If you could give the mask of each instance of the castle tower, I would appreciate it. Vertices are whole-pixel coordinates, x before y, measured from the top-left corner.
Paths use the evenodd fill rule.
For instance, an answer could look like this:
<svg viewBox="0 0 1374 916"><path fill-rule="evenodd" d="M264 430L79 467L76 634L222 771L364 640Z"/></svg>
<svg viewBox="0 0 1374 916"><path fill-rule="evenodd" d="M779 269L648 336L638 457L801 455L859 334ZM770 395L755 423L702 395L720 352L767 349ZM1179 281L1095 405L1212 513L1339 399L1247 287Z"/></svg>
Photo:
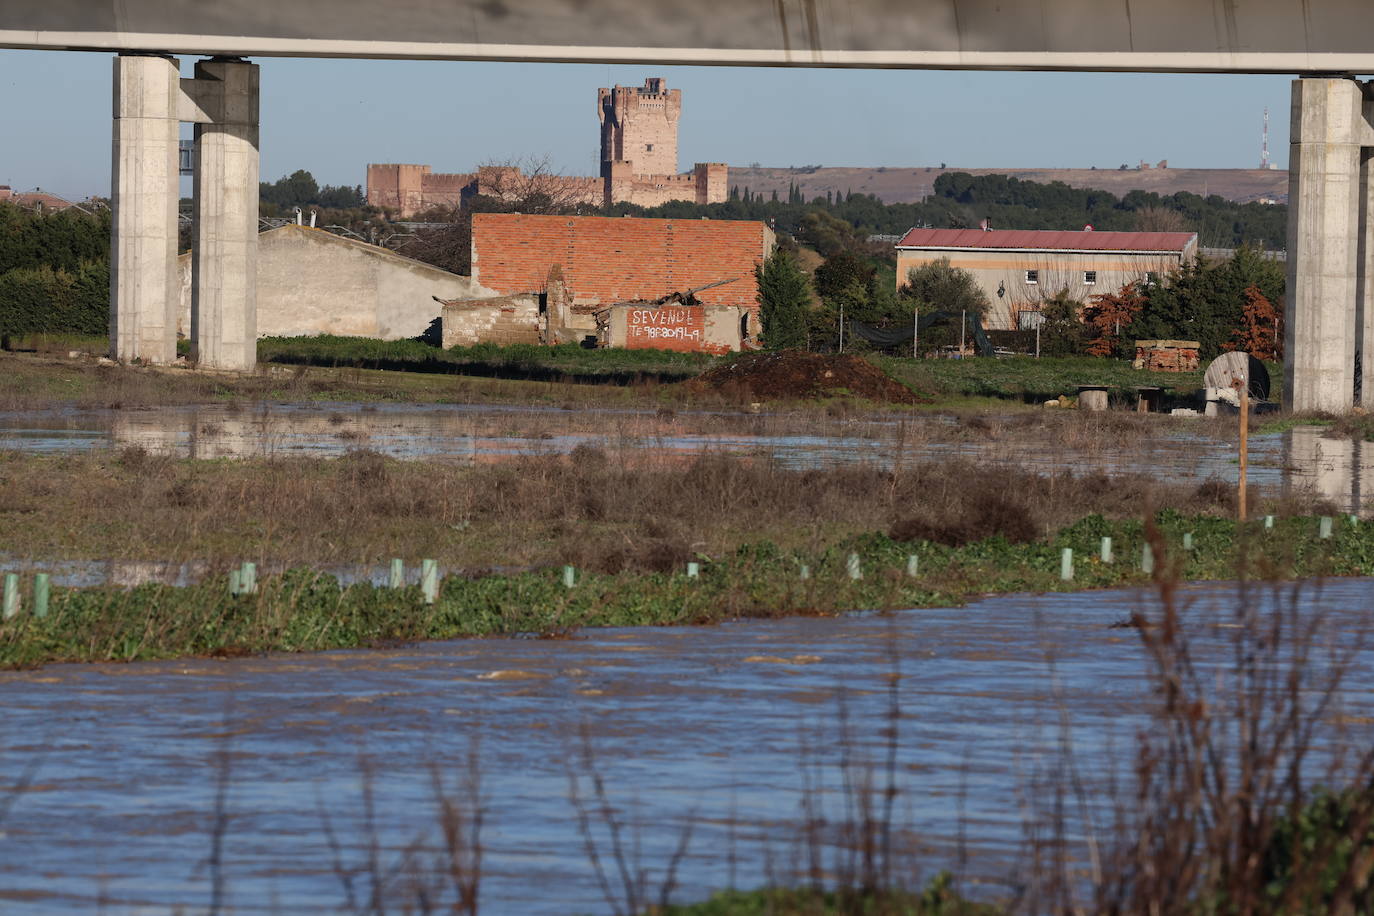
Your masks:
<svg viewBox="0 0 1374 916"><path fill-rule="evenodd" d="M633 174L650 175L673 175L678 173L678 123L681 107L681 89L668 90L664 78L648 78L642 88L616 86L598 89L598 113L601 123L601 157L603 178L611 162L626 161L631 162Z"/></svg>

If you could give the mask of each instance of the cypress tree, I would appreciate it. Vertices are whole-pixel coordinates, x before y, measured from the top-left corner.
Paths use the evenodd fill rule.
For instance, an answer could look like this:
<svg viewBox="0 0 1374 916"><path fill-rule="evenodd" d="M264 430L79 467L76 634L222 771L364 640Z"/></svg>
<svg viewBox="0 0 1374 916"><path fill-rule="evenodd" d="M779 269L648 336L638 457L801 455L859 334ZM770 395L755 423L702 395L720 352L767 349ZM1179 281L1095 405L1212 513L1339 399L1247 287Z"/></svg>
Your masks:
<svg viewBox="0 0 1374 916"><path fill-rule="evenodd" d="M789 252L778 249L764 262L755 267L763 342L767 349L774 350L804 347L806 342L806 312L811 300L810 282Z"/></svg>

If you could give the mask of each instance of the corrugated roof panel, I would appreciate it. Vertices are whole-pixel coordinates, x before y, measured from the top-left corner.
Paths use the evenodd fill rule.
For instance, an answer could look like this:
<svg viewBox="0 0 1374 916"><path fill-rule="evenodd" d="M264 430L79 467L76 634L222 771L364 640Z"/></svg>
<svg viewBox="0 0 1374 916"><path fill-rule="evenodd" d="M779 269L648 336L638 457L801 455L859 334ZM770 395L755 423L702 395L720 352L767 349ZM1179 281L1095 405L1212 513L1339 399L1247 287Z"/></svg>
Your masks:
<svg viewBox="0 0 1374 916"><path fill-rule="evenodd" d="M1064 231L1033 230L929 229L910 229L896 245L900 248L912 248L1059 250L1151 251L1181 252L1196 241L1196 233L1178 232Z"/></svg>

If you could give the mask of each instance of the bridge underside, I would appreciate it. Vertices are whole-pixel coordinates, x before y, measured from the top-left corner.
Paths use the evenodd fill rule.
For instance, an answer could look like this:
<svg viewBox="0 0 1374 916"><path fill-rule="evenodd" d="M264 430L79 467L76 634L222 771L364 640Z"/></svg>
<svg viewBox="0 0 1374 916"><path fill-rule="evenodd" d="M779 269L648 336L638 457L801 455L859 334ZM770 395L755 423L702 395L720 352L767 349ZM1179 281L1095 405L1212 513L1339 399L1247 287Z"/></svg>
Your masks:
<svg viewBox="0 0 1374 916"><path fill-rule="evenodd" d="M419 58L803 66L1255 72L1374 72L1374 51L1366 38L1374 31L1374 6L1363 0L1211 0L1136 0L838 0L703 0L686 9L676 0L387 0L291 0L66 0L43 3L8 3L0 11L0 47L249 56Z"/></svg>

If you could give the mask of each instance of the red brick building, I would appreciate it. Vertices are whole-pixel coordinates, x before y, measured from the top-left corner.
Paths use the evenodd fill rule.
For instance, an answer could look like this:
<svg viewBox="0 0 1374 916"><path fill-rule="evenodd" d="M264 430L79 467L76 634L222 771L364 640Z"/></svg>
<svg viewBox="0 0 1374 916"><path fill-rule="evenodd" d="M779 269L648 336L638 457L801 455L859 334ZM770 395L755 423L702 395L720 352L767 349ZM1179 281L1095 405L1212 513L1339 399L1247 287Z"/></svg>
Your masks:
<svg viewBox="0 0 1374 916"><path fill-rule="evenodd" d="M576 312L587 313L617 302L653 300L672 292L700 287L723 280L734 281L700 292L699 299L706 305L742 306L757 310L754 268L772 252L776 236L764 223L753 221L688 220L477 213L472 216L472 279L504 294L543 291L551 268L560 266Z"/></svg>

